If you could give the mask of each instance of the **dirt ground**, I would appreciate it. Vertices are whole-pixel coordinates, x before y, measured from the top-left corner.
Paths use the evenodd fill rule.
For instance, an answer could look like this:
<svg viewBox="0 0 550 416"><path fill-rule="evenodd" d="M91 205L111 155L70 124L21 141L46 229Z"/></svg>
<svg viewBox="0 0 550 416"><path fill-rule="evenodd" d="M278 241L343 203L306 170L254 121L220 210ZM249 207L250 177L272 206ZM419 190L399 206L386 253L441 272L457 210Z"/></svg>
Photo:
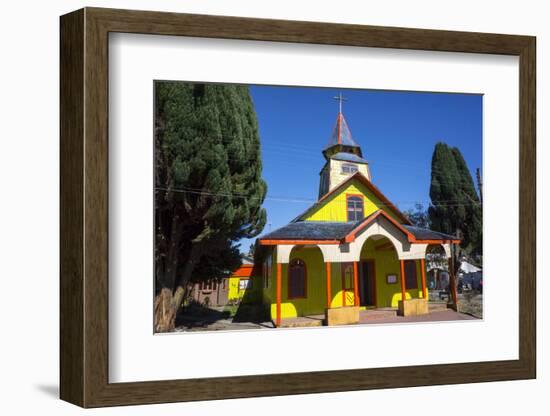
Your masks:
<svg viewBox="0 0 550 416"><path fill-rule="evenodd" d="M459 293L458 300L459 311L463 313L471 315L482 320L483 316L483 295L476 292L471 291L460 294Z"/></svg>
<svg viewBox="0 0 550 416"><path fill-rule="evenodd" d="M261 310L259 305L241 305L241 307L230 306L217 308L195 307L178 316L176 332L219 331L275 328L274 324ZM459 312L446 308L445 304L430 306L430 314L406 317L398 316L396 310L391 308L360 311L360 324L393 324L417 322L432 322L453 321L474 320L482 317L482 295L466 296L459 294ZM308 319L302 318L287 319L285 327L300 327L313 326L300 322ZM323 315L313 317L323 320ZM290 321L296 321L294 326Z"/></svg>

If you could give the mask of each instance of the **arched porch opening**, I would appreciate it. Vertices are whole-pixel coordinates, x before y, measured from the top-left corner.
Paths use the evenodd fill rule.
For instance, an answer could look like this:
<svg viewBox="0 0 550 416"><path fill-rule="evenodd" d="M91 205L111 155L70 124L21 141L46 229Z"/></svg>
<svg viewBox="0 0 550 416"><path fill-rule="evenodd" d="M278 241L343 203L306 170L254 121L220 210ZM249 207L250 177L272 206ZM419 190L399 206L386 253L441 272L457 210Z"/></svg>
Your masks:
<svg viewBox="0 0 550 416"><path fill-rule="evenodd" d="M426 269L427 287L433 300L437 300L441 291L447 291L450 281L448 265L448 258L444 247L440 244L429 244L426 249L425 259Z"/></svg>
<svg viewBox="0 0 550 416"><path fill-rule="evenodd" d="M280 302L276 302L272 307L272 316L276 319L277 315L281 319L320 314L324 313L326 294L325 284L326 278L326 273L323 254L318 245L295 245L290 251L288 259L288 263L281 264L280 281ZM277 313L277 308L280 308L279 313Z"/></svg>
<svg viewBox="0 0 550 416"><path fill-rule="evenodd" d="M453 269L452 246L453 242L445 243L439 244L429 244L426 248L425 260L426 266L427 282L430 295L430 300L434 302L441 302L446 301L448 306L457 310L458 297L457 290L457 284L455 275L455 270Z"/></svg>
<svg viewBox="0 0 550 416"><path fill-rule="evenodd" d="M359 259L359 270L358 283L359 305L368 308L396 308L402 295L400 280L400 263L397 250L394 244L388 237L376 234L368 237L364 242L361 248Z"/></svg>

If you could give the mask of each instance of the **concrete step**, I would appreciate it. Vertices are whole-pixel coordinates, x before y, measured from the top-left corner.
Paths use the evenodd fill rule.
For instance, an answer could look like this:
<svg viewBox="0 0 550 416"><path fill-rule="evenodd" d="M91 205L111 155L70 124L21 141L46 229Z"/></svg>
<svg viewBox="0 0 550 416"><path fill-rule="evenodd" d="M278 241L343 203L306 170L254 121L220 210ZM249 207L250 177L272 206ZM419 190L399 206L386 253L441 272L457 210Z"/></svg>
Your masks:
<svg viewBox="0 0 550 416"><path fill-rule="evenodd" d="M310 317L300 317L296 318L290 318L282 319L280 327L283 328L310 327L315 327L322 326L324 318Z"/></svg>

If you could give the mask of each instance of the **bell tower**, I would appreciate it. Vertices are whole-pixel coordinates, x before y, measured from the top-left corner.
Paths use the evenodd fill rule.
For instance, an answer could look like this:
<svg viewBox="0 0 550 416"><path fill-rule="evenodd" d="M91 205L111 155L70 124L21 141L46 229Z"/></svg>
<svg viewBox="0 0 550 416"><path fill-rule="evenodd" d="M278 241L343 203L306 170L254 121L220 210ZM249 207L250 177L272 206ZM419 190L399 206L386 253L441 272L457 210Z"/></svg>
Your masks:
<svg viewBox="0 0 550 416"><path fill-rule="evenodd" d="M342 103L346 100L341 94L333 99L339 100L339 112L337 118L336 123L327 145L322 152L326 160L325 164L320 173L319 199L350 176L358 172L365 176L370 182L371 178L370 171L367 160L363 159L361 147L354 140L342 112Z"/></svg>

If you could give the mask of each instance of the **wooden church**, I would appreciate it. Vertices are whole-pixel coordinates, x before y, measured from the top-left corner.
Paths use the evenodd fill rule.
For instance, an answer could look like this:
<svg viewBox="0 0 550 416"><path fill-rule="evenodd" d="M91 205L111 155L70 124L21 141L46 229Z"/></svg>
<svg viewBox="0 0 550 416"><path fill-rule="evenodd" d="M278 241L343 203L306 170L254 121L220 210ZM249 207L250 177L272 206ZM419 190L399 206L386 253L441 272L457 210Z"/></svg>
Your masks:
<svg viewBox="0 0 550 416"><path fill-rule="evenodd" d="M321 171L318 200L288 224L260 237L258 243L269 248L263 267L263 302L268 305L273 321L280 327L285 319L324 314L327 325L357 323L361 310L368 308L397 308L401 315L428 313L428 293L426 285L425 260L427 248L433 245L441 245L450 261L452 245L460 242L456 237L413 226L407 217L373 184L368 161L364 158L361 148L354 139L342 113L340 96L340 109L329 143L322 152L326 161ZM452 290L454 301L456 307L456 291Z"/></svg>

